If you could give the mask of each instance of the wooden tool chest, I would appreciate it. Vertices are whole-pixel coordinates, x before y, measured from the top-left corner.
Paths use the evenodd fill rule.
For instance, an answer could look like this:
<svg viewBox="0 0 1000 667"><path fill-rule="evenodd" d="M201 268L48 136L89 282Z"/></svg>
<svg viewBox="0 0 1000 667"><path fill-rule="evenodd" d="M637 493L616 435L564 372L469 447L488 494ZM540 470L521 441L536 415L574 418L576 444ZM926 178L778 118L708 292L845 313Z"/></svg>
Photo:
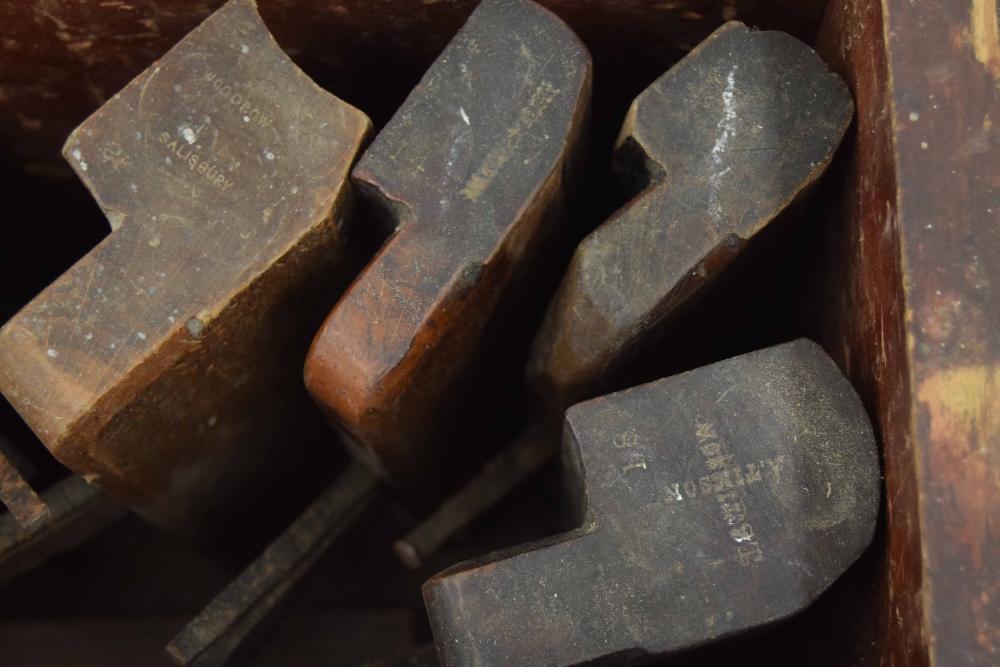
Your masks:
<svg viewBox="0 0 1000 667"><path fill-rule="evenodd" d="M633 98L725 21L738 20L753 28L785 31L811 45L848 86L856 106L855 120L816 193L770 312L753 334L761 345L807 336L820 343L854 385L870 416L880 448L885 493L874 544L810 609L779 626L733 646L714 646L675 658L670 664L833 665L994 665L1000 663L1000 225L1000 35L996 0L623 0L542 0L543 4L577 32L593 56L593 182L604 184L611 147ZM58 153L70 131L222 4L219 0L0 1L0 191L5 207L0 233L0 321L5 322L108 233L105 218ZM271 474L267 492L229 509L230 525L198 542L215 560L131 517L0 589L0 664L160 664L164 656L145 653L165 641L313 498L345 460L323 446L326 424L302 389L300 411L290 417L279 439L296 443ZM332 557L283 632L288 650L272 664L349 665L430 641L418 584L460 559L555 532L553 479L535 480L490 514L492 528L475 528L415 575L400 569L388 546L434 505L409 514L389 502L377 502L365 524L352 529L352 542L366 544L364 552ZM260 0L260 14L282 48L318 84L368 115L380 130L477 4L470 0ZM66 476L7 403L0 406L0 437L26 453L42 490ZM383 238L372 230L351 241L362 266ZM316 636L330 637L333 620L351 625L349 634L316 649ZM522 408L503 385L493 395L510 415ZM483 426L495 446L506 436L502 419ZM343 610L376 609L346 621Z"/></svg>

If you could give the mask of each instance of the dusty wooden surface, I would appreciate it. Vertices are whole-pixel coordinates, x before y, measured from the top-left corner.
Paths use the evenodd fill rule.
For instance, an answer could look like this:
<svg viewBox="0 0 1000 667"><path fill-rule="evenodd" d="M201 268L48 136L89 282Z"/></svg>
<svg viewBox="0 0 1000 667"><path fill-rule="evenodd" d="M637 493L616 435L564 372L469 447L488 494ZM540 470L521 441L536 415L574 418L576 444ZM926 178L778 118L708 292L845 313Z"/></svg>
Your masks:
<svg viewBox="0 0 1000 667"><path fill-rule="evenodd" d="M431 464L444 418L468 384L467 374L489 326L499 326L498 305L513 289L524 288L527 272L565 212L586 138L591 73L589 53L575 35L554 14L527 0L489 0L481 4L359 162L351 175L361 196L373 203L396 231L335 307L314 340L306 365L306 386L332 419L348 433L354 455L394 482L410 482Z"/></svg>
<svg viewBox="0 0 1000 667"><path fill-rule="evenodd" d="M849 162L843 165L818 245L824 289L803 299L816 310L807 316L816 335L853 381L877 421L884 456L887 494L886 520L875 557L859 573L854 602L851 653L827 664L915 665L994 665L1000 645L1000 555L996 527L1000 517L1000 479L996 474L1000 430L997 409L1000 248L1000 136L995 126L1000 109L1000 45L996 3L990 0L962 3L885 0L881 5L845 0L832 3L817 46L853 90L860 110Z"/></svg>
<svg viewBox="0 0 1000 667"><path fill-rule="evenodd" d="M746 249L763 230L805 194L828 165L852 117L853 105L844 85L805 44L779 32L755 33L734 21L719 29L636 99L623 126L616 150L618 164L640 193L580 244L536 340L527 374L548 414L559 421L563 411L575 402L599 393L602 384L641 346L673 324Z"/></svg>
<svg viewBox="0 0 1000 667"><path fill-rule="evenodd" d="M278 48L248 0L233 1L92 116L67 140L65 155L96 197L116 231L15 316L0 332L0 389L57 458L115 498L165 526L186 526L262 463L258 443L269 435L267 425L281 406L282 387L297 380L294 368L302 357L302 328L340 261L345 220L352 208L347 172L370 127L365 116L317 87Z"/></svg>
<svg viewBox="0 0 1000 667"><path fill-rule="evenodd" d="M615 372L645 343L645 351L633 363L647 368L649 357L671 357L685 369L696 366L698 358L726 358L725 344L696 350L697 343L658 340L666 326L709 328L714 343L740 341L773 289L773 277L796 227L787 210L825 169L851 117L851 102L842 83L829 75L805 45L785 36L751 35L744 26L734 22L719 30L705 45L676 66L681 70L662 77L635 101L622 129L615 161L618 184L623 191L639 191L635 198L583 242L535 340L527 373L542 407L540 432L520 437L492 461L483 472L395 546L403 562L413 567L547 460L546 427L557 442L565 408L624 374ZM743 251L741 240L729 240L729 234L752 234L771 226L768 250L745 253L739 275L716 287L725 296L692 313L691 307ZM693 99L702 101L695 111L696 123L680 117ZM707 310L724 311L722 319L704 322ZM763 212L740 204L759 196ZM516 460L531 461L531 465L510 466ZM799 142L814 142L803 152Z"/></svg>
<svg viewBox="0 0 1000 667"><path fill-rule="evenodd" d="M69 131L223 3L219 0L143 0L135 2L62 3L7 0L0 4L0 23L6 27L0 46L0 148L36 172L50 173L59 168L58 149ZM334 4L320 0L263 0L260 11L279 42L309 73L338 91L349 88L353 94L345 99L364 109L374 108L389 114L402 98L369 83L371 77L409 84L447 43L477 4L475 0L430 3L423 0L393 0L374 4L363 0L351 0ZM575 0L547 0L544 4L570 23L591 45L621 52L632 50L640 43L654 51L690 49L722 22L736 17L750 24L786 30L807 41L813 37L825 3L820 0L773 0L764 4L750 0L682 0L666 3L655 0L629 0L625 2L579 2ZM355 68L363 64L366 73L360 77Z"/></svg>
<svg viewBox="0 0 1000 667"><path fill-rule="evenodd" d="M425 583L424 594L442 664L448 667L511 664L579 665L603 658L602 664L624 664L724 637L786 617L810 603L855 560L871 539L880 500L879 462L871 426L856 392L818 345L803 339L580 404L567 413L563 453L577 482L584 519L580 530L454 566Z"/></svg>
<svg viewBox="0 0 1000 667"><path fill-rule="evenodd" d="M497 302L558 220L568 186L563 181L579 145L589 98L589 56L572 33L552 15L531 2L502 0L485 3L473 16L355 168L354 179L359 188L398 229L333 310L314 341L305 368L305 384L337 424L344 426L360 460L343 484L337 482L235 580L167 648L178 664L235 664L247 656L266 622L286 606L294 589L373 494L376 473L410 481L424 461L423 445L433 444L433 425L453 400Z"/></svg>

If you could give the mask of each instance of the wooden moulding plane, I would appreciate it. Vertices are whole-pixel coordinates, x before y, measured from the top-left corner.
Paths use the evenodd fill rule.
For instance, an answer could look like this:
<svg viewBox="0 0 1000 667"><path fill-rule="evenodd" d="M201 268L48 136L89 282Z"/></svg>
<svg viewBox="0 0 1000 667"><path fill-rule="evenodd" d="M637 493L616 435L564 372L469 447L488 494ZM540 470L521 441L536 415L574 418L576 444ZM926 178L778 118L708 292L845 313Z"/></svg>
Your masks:
<svg viewBox="0 0 1000 667"><path fill-rule="evenodd" d="M50 508L37 494L16 464L17 454L0 434L0 499L24 531L31 532L39 528L51 518Z"/></svg>
<svg viewBox="0 0 1000 667"><path fill-rule="evenodd" d="M403 561L415 569L455 532L500 498L555 453L565 409L621 383L619 370L630 360L664 356L662 337L673 329L691 326L692 307L707 296L717 311L769 291L782 256L780 250L794 232L802 206L831 160L853 116L853 104L845 86L807 45L781 32L752 32L738 21L724 25L646 90L633 102L616 144L613 165L622 187L637 194L580 244L534 342L527 370L527 381L536 401L538 422L493 460L476 479L394 546ZM736 338L743 323L754 315L736 307L716 320L719 330L708 332L715 339ZM685 347L669 354L694 356L694 349ZM737 293L719 300L712 290Z"/></svg>
<svg viewBox="0 0 1000 667"><path fill-rule="evenodd" d="M53 555L70 550L120 519L126 514L126 510L106 497L94 486L87 483L82 477L71 475L49 487L39 495L48 515L42 523L27 530L19 524L12 512L0 514L0 585L41 564Z"/></svg>
<svg viewBox="0 0 1000 667"><path fill-rule="evenodd" d="M437 436L455 399L462 396L487 329L510 313L498 305L525 287L531 269L563 217L579 170L589 114L591 70L590 55L576 36L554 15L529 0L487 0L481 3L354 168L352 179L360 195L380 212L395 231L338 303L315 338L305 366L305 384L334 424L343 431L357 462L336 481L169 645L168 652L180 664L201 665L236 662L246 655L302 579L340 531L374 495L380 478L400 486L428 482L442 445Z"/></svg>
<svg viewBox="0 0 1000 667"><path fill-rule="evenodd" d="M567 412L563 451L577 490L581 527L575 531L457 565L433 578L423 588L441 664L445 667L520 665L576 666L586 664L627 665L699 645L780 620L808 605L859 556L872 539L881 494L878 455L868 416L852 386L817 344L801 339L576 405Z"/></svg>
<svg viewBox="0 0 1000 667"><path fill-rule="evenodd" d="M113 232L0 329L0 389L56 458L119 501L162 526L187 532L198 526L205 514L263 467L266 447L282 408L283 388L294 384L317 313L341 264L347 221L354 205L347 174L371 129L366 116L314 85L281 51L259 18L253 0L231 0L84 122L66 142L64 154L108 216Z"/></svg>

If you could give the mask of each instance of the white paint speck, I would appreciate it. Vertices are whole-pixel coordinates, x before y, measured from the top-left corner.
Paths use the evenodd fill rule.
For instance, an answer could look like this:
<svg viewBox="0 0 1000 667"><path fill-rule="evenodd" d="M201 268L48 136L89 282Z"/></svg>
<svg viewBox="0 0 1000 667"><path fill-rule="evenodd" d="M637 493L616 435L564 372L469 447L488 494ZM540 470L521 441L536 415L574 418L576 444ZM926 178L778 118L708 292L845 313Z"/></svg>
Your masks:
<svg viewBox="0 0 1000 667"><path fill-rule="evenodd" d="M176 322L176 318L173 316L168 316L168 320L171 324L175 324Z"/></svg>
<svg viewBox="0 0 1000 667"><path fill-rule="evenodd" d="M165 156L165 163L168 165L172 165L172 161L168 155L166 158Z"/></svg>
<svg viewBox="0 0 1000 667"><path fill-rule="evenodd" d="M116 344L113 343L109 345L110 349L114 349L116 348Z"/></svg>
<svg viewBox="0 0 1000 667"><path fill-rule="evenodd" d="M250 117L246 115L242 117L244 122L248 122L250 121Z"/></svg>
<svg viewBox="0 0 1000 667"><path fill-rule="evenodd" d="M58 357L58 353L55 349L49 348L46 352L46 356L53 358L54 358Z"/></svg>
<svg viewBox="0 0 1000 667"><path fill-rule="evenodd" d="M80 160L81 158L81 153L79 149L75 149L72 151L72 155L75 159Z"/></svg>
<svg viewBox="0 0 1000 667"><path fill-rule="evenodd" d="M921 143L921 148L925 150L928 148L928 142L924 141L922 142Z"/></svg>
<svg viewBox="0 0 1000 667"><path fill-rule="evenodd" d="M190 144L192 144L196 141L197 137L193 130L189 127L185 127L181 129L181 133L185 140Z"/></svg>
<svg viewBox="0 0 1000 667"><path fill-rule="evenodd" d="M242 54L247 54L250 52L250 48L247 45L243 44L240 49Z"/></svg>
<svg viewBox="0 0 1000 667"><path fill-rule="evenodd" d="M136 337L141 340L145 340L146 338L146 334L142 332L136 332Z"/></svg>
<svg viewBox="0 0 1000 667"><path fill-rule="evenodd" d="M909 115L909 120L913 122L919 120L919 114L916 112L911 112Z"/></svg>
<svg viewBox="0 0 1000 667"><path fill-rule="evenodd" d="M299 187L297 186L293 186L291 189L291 193L294 194L295 194L299 191Z"/></svg>
<svg viewBox="0 0 1000 667"><path fill-rule="evenodd" d="M275 155L266 149L263 151L267 160L273 160L275 157Z"/></svg>
<svg viewBox="0 0 1000 667"><path fill-rule="evenodd" d="M93 333L87 333L84 337L85 340L89 341L93 339Z"/></svg>
<svg viewBox="0 0 1000 667"><path fill-rule="evenodd" d="M88 170L88 166L86 162L81 160L79 163L80 167L82 171L86 171Z"/></svg>
<svg viewBox="0 0 1000 667"><path fill-rule="evenodd" d="M133 182L130 186L130 190L134 193L137 192L137 185L134 183Z"/></svg>
<svg viewBox="0 0 1000 667"><path fill-rule="evenodd" d="M466 125L470 125L470 120L467 114L464 109L465 108L460 107L459 110L460 115Z"/></svg>
<svg viewBox="0 0 1000 667"><path fill-rule="evenodd" d="M727 77L726 87L722 94L723 110L723 117L716 126L721 130L712 150L711 160L714 168L710 178L709 209L714 219L719 220L722 214L722 208L717 199L722 179L730 170L729 166L722 170L723 160L722 155L726 150L731 139L735 136L736 130L735 122L737 117L734 101L735 76L738 66L734 65Z"/></svg>

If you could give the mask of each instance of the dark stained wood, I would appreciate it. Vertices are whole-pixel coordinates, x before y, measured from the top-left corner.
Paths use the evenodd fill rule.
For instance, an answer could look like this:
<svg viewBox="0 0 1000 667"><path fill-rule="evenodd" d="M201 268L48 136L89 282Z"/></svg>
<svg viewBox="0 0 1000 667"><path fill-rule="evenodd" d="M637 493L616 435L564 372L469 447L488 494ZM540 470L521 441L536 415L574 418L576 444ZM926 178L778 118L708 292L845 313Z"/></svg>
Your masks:
<svg viewBox="0 0 1000 667"><path fill-rule="evenodd" d="M176 664L206 667L242 663L258 648L294 598L294 593L339 535L367 505L377 492L377 478L360 464L353 464L236 578L171 641L166 650Z"/></svg>
<svg viewBox="0 0 1000 667"><path fill-rule="evenodd" d="M798 329L819 341L856 387L874 421L880 440L885 478L887 527L877 533L877 546L855 574L855 582L830 621L822 622L817 637L831 638L821 644L814 661L819 665L929 665L924 635L920 523L914 452L909 434L911 414L905 319L904 276L900 246L902 229L898 215L889 76L885 44L882 3L838 0L831 2L816 47L833 69L843 77L855 98L858 111L855 126L845 142L844 158L829 175L830 191L823 193L827 208L818 223L812 270L819 279L802 278L802 284L818 283L818 288L801 295L792 307L800 310L806 325Z"/></svg>
<svg viewBox="0 0 1000 667"><path fill-rule="evenodd" d="M336 424L348 433L354 455L394 483L413 482L428 466L449 406L461 395L488 325L498 326L497 305L515 288L524 285L526 273L565 211L586 137L591 71L588 51L566 25L542 7L526 0L487 0L480 5L356 166L351 176L361 196L374 204L396 231L332 311L311 347L304 374L308 389Z"/></svg>
<svg viewBox="0 0 1000 667"><path fill-rule="evenodd" d="M0 149L13 155L34 172L51 173L58 168L58 150L69 131L222 4L221 0L145 0L78 4L61 2L6 0L0 4L0 25L6 26L0 48ZM359 76L356 69L361 62L381 69L370 74L401 86L411 85L407 65L412 62L416 76L438 54L478 3L474 0L431 2L420 0L390 0L376 3L360 0L333 3L322 0L262 0L260 12L280 43L310 74L332 83L335 90L353 86L361 99L349 98L366 109L376 106L380 117L388 117L401 98L394 91L387 97L377 86L365 85L370 73ZM724 21L737 18L755 26L785 30L803 39L812 40L826 4L821 0L773 0L763 3L752 0L630 0L626 2L580 2L576 0L547 0L543 4L563 18L595 48L622 53L642 44L648 53L690 49Z"/></svg>
<svg viewBox="0 0 1000 667"><path fill-rule="evenodd" d="M64 154L106 212L115 232L22 310L0 332L0 389L57 458L117 499L164 526L186 528L263 465L261 447L282 407L283 388L297 381L295 369L303 355L302 337L341 262L345 223L353 208L347 173L371 126L364 115L315 86L281 51L263 25L251 0L233 0L89 118L67 141Z"/></svg>
<svg viewBox="0 0 1000 667"><path fill-rule="evenodd" d="M0 499L22 527L29 532L39 527L50 518L51 512L42 500L38 496L27 481L0 448Z"/></svg>
<svg viewBox="0 0 1000 667"><path fill-rule="evenodd" d="M162 646L185 622L184 616L155 614L108 617L0 620L0 639L5 651L5 664L29 667L110 667L169 667L172 663L162 651ZM254 663L254 667L356 667L360 661L375 656L389 656L413 644L413 616L407 609L352 609L348 610L302 612L290 614L265 650Z"/></svg>
<svg viewBox="0 0 1000 667"><path fill-rule="evenodd" d="M514 489L518 484L545 464L558 450L557 441L538 424L532 424L519 436L486 464L481 472L472 479L457 493L444 502L435 512L404 537L394 543L393 548L400 560L412 569L421 569L426 558L436 552L453 534L473 521L480 515L492 507Z"/></svg>
<svg viewBox="0 0 1000 667"><path fill-rule="evenodd" d="M772 285L772 280L747 281L745 274L773 275L794 228L770 229L770 252L744 253L745 239L787 220L827 166L850 121L853 106L845 88L808 47L785 35L751 32L734 21L718 31L636 99L620 133L615 159L621 189L638 191L638 195L582 243L538 333L529 363L528 376L543 407L541 422L557 434L565 409L581 398L596 394L644 344L639 365L656 356L695 356L691 342L676 350L663 350L668 344L649 345L670 328L688 327L705 312L692 313L690 308L739 256L748 254L734 277L716 291L733 292L714 310L725 310L713 339L738 339L754 315L729 304L743 300L752 310ZM416 567L459 529L501 497L542 464L554 448L531 431L507 447L474 480L395 545L405 564ZM532 465L510 466L515 460L530 460Z"/></svg>
<svg viewBox="0 0 1000 667"><path fill-rule="evenodd" d="M618 165L640 193L580 244L535 342L527 374L547 412L557 422L569 405L600 392L603 383L643 344L667 330L753 242L771 222L790 209L826 169L852 117L853 105L844 85L807 46L782 32L753 32L735 21L719 29L634 101L615 148Z"/></svg>
<svg viewBox="0 0 1000 667"><path fill-rule="evenodd" d="M860 572L849 619L851 654L831 651L820 664L911 665L995 665L1000 644L1000 555L996 527L1000 518L1000 478L996 476L1000 427L996 418L1000 323L1000 232L1000 136L995 125L1000 113L1000 44L995 1L909 3L891 0L878 4L840 0L832 3L816 46L853 90L860 110L848 162L839 171L817 246L819 291L802 295L809 329L850 377L877 421L884 456L887 494L885 525L876 558Z"/></svg>
<svg viewBox="0 0 1000 667"><path fill-rule="evenodd" d="M24 529L10 513L0 514L0 585L19 575L38 566L52 556L71 549L123 517L126 511L102 495L97 488L89 484L82 477L70 476L41 493L41 499L49 511L49 517L41 526L30 532Z"/></svg>
<svg viewBox="0 0 1000 667"><path fill-rule="evenodd" d="M435 645L429 645L416 648L405 654L385 659L380 659L367 662L356 667L439 667L440 663L437 657L437 651Z"/></svg>
<svg viewBox="0 0 1000 667"><path fill-rule="evenodd" d="M343 526L363 508L374 492L376 475L395 481L414 479L433 440L433 425L460 390L469 363L498 302L521 275L561 215L583 139L589 102L590 60L585 48L563 23L538 5L525 0L488 0L477 10L355 168L353 178L361 193L381 207L381 213L399 228L338 303L316 337L305 365L305 385L334 421L344 427L358 462L236 579L167 648L179 665L232 665L247 659L267 624L286 606L299 582L330 547ZM316 510L333 503L337 510Z"/></svg>
<svg viewBox="0 0 1000 667"><path fill-rule="evenodd" d="M445 667L543 664L547 665L626 664L708 642L782 619L808 605L858 557L873 537L880 492L878 456L869 420L854 389L817 344L801 339L574 406L567 412L563 453L576 484L583 522L579 530L455 566L433 578L423 588L440 659Z"/></svg>

